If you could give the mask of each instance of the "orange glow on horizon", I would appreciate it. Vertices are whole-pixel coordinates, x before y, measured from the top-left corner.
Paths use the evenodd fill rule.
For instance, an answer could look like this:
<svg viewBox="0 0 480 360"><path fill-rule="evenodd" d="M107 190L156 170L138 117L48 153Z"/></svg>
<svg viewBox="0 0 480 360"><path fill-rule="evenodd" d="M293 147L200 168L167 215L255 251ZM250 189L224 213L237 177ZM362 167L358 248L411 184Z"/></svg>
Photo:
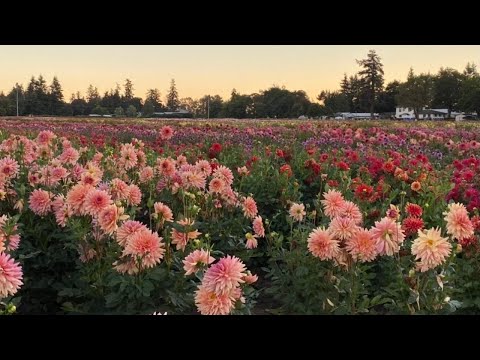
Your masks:
<svg viewBox="0 0 480 360"><path fill-rule="evenodd" d="M171 78L175 78L180 98L187 97L198 98L207 94L213 95L217 94L227 99L234 87L238 92L248 94L269 88L273 85L284 86L290 90L305 90L313 101L321 90L337 90L344 73L351 75L360 70L355 60L364 58L369 49L375 49L383 60L386 83L393 80L404 81L411 66L416 73L425 72L436 73L440 67L453 67L462 72L467 62L477 63L480 58L480 46L412 46L338 45L334 46L318 45L286 46L282 45L228 46L223 45L167 46L19 46L1 45L0 50L0 91L9 92L16 82L27 86L31 76L42 74L49 85L54 75L59 78L67 102L73 92L80 91L84 96L89 84L96 86L102 96L104 92L113 88L119 83L122 87L126 78L133 80L135 96L145 97L147 89L156 87L160 90L163 101L168 90Z"/></svg>

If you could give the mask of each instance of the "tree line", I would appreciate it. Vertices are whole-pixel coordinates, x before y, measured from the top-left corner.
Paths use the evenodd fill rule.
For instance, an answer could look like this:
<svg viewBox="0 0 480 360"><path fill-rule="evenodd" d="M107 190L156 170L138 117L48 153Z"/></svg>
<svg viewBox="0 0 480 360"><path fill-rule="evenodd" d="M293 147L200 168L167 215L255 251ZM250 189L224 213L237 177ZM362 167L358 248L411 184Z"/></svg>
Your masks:
<svg viewBox="0 0 480 360"><path fill-rule="evenodd" d="M136 117L139 113L146 118L160 112L173 112L179 109L187 110L195 118L218 118L222 117L241 118L289 118L302 116L317 117L324 114L322 106L315 102L311 102L304 91L290 91L284 88L274 86L267 90L252 94L240 94L234 88L231 93L230 99L224 101L220 95L206 95L196 100L190 97L180 98L176 87L175 80L171 80L170 88L166 96L166 101L162 103L160 91L156 88L148 89L144 99L135 96L133 83L130 79L126 79L122 87L117 83L115 88L100 94L98 88L90 84L84 97L78 91L71 95L69 102L64 100L63 91L58 78L54 77L52 82L49 86L41 74L38 78L32 77L26 89L22 85L14 86L8 94L0 93L0 116L13 116L17 114L17 95L18 97L18 115L86 116L90 114L105 115L109 114L121 117Z"/></svg>
<svg viewBox="0 0 480 360"><path fill-rule="evenodd" d="M417 120L423 108L437 108L448 109L448 119L452 111L475 112L480 115L480 77L475 64L467 63L463 72L450 68L442 68L435 74L426 73L415 74L412 67L409 71L406 82L393 81L384 86L384 76L383 65L379 56L374 50L370 50L365 60L356 60L362 69L356 74L349 76L346 73L340 83L340 91L322 91L317 99L323 102L325 112L330 115L341 112L369 112L373 118L374 113L394 113L396 106L412 108Z"/></svg>
<svg viewBox="0 0 480 360"><path fill-rule="evenodd" d="M349 76L345 74L337 91L321 91L317 98L318 102L310 100L304 90L291 91L283 87L276 86L251 94L241 94L233 89L229 98L225 100L220 95L206 95L198 99L180 98L173 78L163 103L160 91L156 88L148 89L144 99L135 95L133 82L129 79L125 80L122 87L117 83L115 88L100 94L97 87L90 85L84 97L78 92L71 95L69 101L65 101L62 86L55 76L49 86L43 76L32 77L26 88L22 85L15 85L8 94L0 93L0 116L13 116L17 114L17 102L19 115L82 116L92 114L105 115L109 114L121 117L150 117L157 113L185 109L195 118L287 118L331 116L340 112L357 112L370 113L372 117L377 113L393 113L396 106L413 108L416 118L423 108L447 108L449 112L455 111L476 112L480 115L480 76L474 64L468 64L463 72L448 68L441 68L437 74L415 74L411 68L405 83L395 80L385 85L383 65L379 56L374 50L370 50L365 59L356 60L360 68L356 74Z"/></svg>

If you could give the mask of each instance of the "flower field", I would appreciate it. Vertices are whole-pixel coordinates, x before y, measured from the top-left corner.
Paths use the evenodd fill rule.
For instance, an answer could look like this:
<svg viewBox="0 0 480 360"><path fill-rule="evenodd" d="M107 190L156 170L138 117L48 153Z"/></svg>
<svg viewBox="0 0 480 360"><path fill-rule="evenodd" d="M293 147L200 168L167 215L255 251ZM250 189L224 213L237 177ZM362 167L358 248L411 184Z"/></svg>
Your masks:
<svg viewBox="0 0 480 360"><path fill-rule="evenodd" d="M387 121L363 122L264 120L163 120L0 118L0 314L201 314L480 314L480 157L480 127L478 123L428 122L409 123Z"/></svg>

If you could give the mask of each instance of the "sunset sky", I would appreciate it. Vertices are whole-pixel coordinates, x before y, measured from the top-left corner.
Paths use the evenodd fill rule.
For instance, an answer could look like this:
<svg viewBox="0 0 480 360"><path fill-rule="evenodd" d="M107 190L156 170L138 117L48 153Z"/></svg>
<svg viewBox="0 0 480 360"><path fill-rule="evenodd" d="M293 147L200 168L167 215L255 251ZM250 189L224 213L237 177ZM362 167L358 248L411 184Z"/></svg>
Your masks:
<svg viewBox="0 0 480 360"><path fill-rule="evenodd" d="M416 73L429 72L435 73L442 66L463 70L467 62L480 63L480 46L392 46L303 45L292 46L278 45L230 46L222 45L168 46L164 45L140 46L10 46L1 45L0 50L0 91L9 91L17 81L26 86L31 76L43 75L49 84L54 74L58 77L63 87L65 99L69 99L72 92L79 90L84 95L89 84L96 86L101 93L115 87L117 82L123 85L125 79L129 78L134 82L135 95L144 98L147 88L159 88L163 100L168 89L171 78L175 78L180 97L197 98L207 94L228 98L233 88L242 93L258 92L273 85L285 86L288 90L305 90L312 100L322 90L336 90L344 73L352 74L360 70L354 59L364 58L369 49L375 49L383 60L386 82L393 80L404 80L411 65Z"/></svg>

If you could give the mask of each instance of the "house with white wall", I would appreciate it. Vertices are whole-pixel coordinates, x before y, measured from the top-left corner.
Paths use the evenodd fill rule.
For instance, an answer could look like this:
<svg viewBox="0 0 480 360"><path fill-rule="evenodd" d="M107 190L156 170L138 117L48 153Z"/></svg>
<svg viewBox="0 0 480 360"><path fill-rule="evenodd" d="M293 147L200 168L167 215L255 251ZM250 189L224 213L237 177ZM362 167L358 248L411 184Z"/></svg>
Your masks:
<svg viewBox="0 0 480 360"><path fill-rule="evenodd" d="M420 120L443 120L447 118L448 114L448 109L433 109L423 108L418 114ZM395 118L398 119L410 120L415 119L415 114L413 108L405 107L396 107ZM451 117L453 118L462 113L451 111Z"/></svg>

